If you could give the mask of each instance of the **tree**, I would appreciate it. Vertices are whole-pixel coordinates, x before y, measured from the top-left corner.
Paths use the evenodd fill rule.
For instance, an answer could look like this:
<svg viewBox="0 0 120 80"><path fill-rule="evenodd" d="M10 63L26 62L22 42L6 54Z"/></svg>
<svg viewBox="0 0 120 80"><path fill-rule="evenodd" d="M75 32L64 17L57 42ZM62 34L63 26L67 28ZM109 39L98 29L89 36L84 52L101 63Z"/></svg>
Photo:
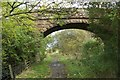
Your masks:
<svg viewBox="0 0 120 80"><path fill-rule="evenodd" d="M59 49L60 50L60 54L61 53L64 55L73 55L76 59L81 53L81 47L83 42L88 39L91 38L91 35L94 35L89 32L81 30L73 29L69 29L71 30L64 30L57 33L56 32L54 36L51 37L54 38L52 44L54 44L52 47L52 49Z"/></svg>
<svg viewBox="0 0 120 80"><path fill-rule="evenodd" d="M45 48L43 44L45 41L43 39L43 35L38 29L34 27L35 25L33 21L28 18L20 18L22 17L26 17L26 15L30 17L33 14L29 15L25 14L17 15L13 15L13 16L11 15L15 13L19 13L25 11L27 11L18 7L19 6L27 3L18 3L14 2L13 4L9 2L8 3L2 2L1 4L3 8L2 25L3 23L2 30L2 46L3 44L2 51L2 59L3 63L2 67L3 71L2 71L4 75L2 75L3 78L9 75L8 65L11 65L13 70L14 70L13 68L20 65L22 63L27 61L29 64L34 62L35 61L35 57L38 52L40 54L39 58L40 56L41 62L45 57L46 56L44 52L45 50ZM17 72L18 72L22 69L18 69ZM5 16L8 15L10 16ZM26 67L26 64L25 65Z"/></svg>
<svg viewBox="0 0 120 80"><path fill-rule="evenodd" d="M89 9L90 17L99 16L100 19L98 20L89 19L91 20L91 24L90 24L89 28L99 35L102 39L104 43L105 47L104 45L105 54L102 57L103 64L107 64L105 65L104 66L103 73L106 72L106 74L111 73L108 75L106 75L110 77L111 76L116 77L117 75L118 65L117 67L118 61L117 57L118 55L118 45L117 47L118 41L118 31L120 30L118 30L120 18L119 14L118 10L119 12L119 8L116 4L118 3L116 2L115 4L111 3L106 3L108 2L105 3L103 4L107 4L106 8L105 5L103 8L99 8L95 7L95 6ZM112 5L110 6L109 4L110 4ZM93 4L95 5L94 2ZM104 70L107 69L109 70Z"/></svg>
<svg viewBox="0 0 120 80"><path fill-rule="evenodd" d="M35 29L34 26L33 21L37 20L38 18L35 16L32 15L39 14L40 16L44 16L47 14L52 14L52 16L51 20L58 21L57 23L61 25L62 26L63 24L61 18L69 18L72 14L76 13L77 9L78 8L71 8L61 7L62 5L67 4L71 5L72 4L76 2L70 0L65 2L68 2L66 3L62 2L60 3L52 2L49 4L44 5L40 5L41 1L36 1L31 3L27 2L2 2L0 3L3 9L2 17L3 23L3 33L2 31L3 37L2 41L3 43L3 61L6 60L7 60L5 64L9 61L8 63L10 64L14 64L14 60L18 61L21 60L21 61L24 59L32 59L31 56L34 56L35 53L40 52L39 50L41 43L42 38L40 32ZM118 35L117 33L119 25L120 18L119 13L119 2L112 2L106 3L92 2L87 2L89 9L86 10L88 10L90 14L89 14L91 22L90 27L88 28L96 33L103 39L105 46L105 53L106 53L103 58L104 59L109 63L109 66L106 66L106 67L111 69L112 70L108 70L108 72L117 71L117 68L115 71L114 68L116 68L116 64L117 58L116 60L118 50L117 45L118 41L117 40ZM72 50L73 50L75 46L70 44L67 44L63 46L66 47L73 47ZM91 19L95 16L96 16L100 18L99 20L95 20ZM69 37L73 37L77 40L79 39L77 38L72 35ZM111 63L113 63L112 68L112 69L109 67L111 67ZM85 5L85 3L81 3L79 4ZM69 42L72 43L76 43L73 41ZM46 49L42 49L43 52ZM13 59L11 62L11 58ZM70 38L67 39L71 40ZM33 39L37 38L36 39L36 40ZM32 50L30 49L31 47L32 49ZM64 49L63 49L64 51L66 50ZM22 44L25 43L27 44ZM109 42L108 40L109 38Z"/></svg>

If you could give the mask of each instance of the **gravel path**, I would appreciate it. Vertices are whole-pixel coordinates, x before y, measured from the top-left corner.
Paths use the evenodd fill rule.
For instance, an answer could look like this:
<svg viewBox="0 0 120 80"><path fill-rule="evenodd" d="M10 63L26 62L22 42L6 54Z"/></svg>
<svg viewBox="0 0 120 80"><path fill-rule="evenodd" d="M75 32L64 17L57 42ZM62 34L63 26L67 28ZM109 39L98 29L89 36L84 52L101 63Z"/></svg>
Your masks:
<svg viewBox="0 0 120 80"><path fill-rule="evenodd" d="M65 65L61 63L57 60L54 60L50 65L51 72L50 77L51 78L67 78L66 70L65 69Z"/></svg>

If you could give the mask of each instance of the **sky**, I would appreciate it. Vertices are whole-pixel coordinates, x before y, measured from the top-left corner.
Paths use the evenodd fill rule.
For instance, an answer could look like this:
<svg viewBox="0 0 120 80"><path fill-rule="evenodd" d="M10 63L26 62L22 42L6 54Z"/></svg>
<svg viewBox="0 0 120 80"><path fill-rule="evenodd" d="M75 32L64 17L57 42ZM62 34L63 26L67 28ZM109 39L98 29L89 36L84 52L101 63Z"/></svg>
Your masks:
<svg viewBox="0 0 120 80"><path fill-rule="evenodd" d="M120 0L0 0L1 1L6 2L7 1L11 2L12 1L23 2L24 1L31 2L38 1L42 1L51 2L52 1L59 2L63 1L61 2L66 1L75 1L73 2L78 1L76 2L80 1L78 2L84 2L88 1L93 2L110 2L115 1L116 2L120 1Z"/></svg>
<svg viewBox="0 0 120 80"><path fill-rule="evenodd" d="M47 44L47 48L45 49L52 49L53 46L58 43L57 39L54 37L53 42ZM56 31L52 33L49 35L47 36L55 36L56 34L62 31L65 31L63 30L58 30L60 31Z"/></svg>
<svg viewBox="0 0 120 80"><path fill-rule="evenodd" d="M57 4L61 3L59 6L59 7L66 7L66 8L69 8L70 7L82 8L82 5L80 6L79 3L82 2L82 3L84 2L85 3L88 2L89 0L19 0L19 1L24 1L25 2L25 1L29 1L30 3L35 3L35 2L40 1L40 4L39 5L42 6L42 5L47 5L50 4L49 6L54 6L54 3L53 2L57 3ZM23 8L25 5L19 6ZM70 2L73 1L72 4ZM50 3L53 3L53 4L50 4Z"/></svg>
<svg viewBox="0 0 120 80"><path fill-rule="evenodd" d="M89 2L117 2L120 1L120 0L15 0L15 1L18 1L18 2L26 2L26 1L30 2L31 5L32 3L37 3L37 1L40 1L40 4L38 4L39 5L42 6L42 5L47 5L50 4L49 6L51 6L51 7L54 6L54 3L57 3L57 4L62 3L58 6L62 8L62 7L65 7L65 8L73 8L74 7L74 8L83 8L84 7L84 8L87 8L87 6L83 6L84 3L89 3ZM22 5L20 7L24 8L25 5ZM36 10L38 7L35 7ZM11 1L14 1L14 0L11 0ZM71 2L73 3L71 4ZM52 2L53 4L51 4ZM53 3L54 2L54 3Z"/></svg>

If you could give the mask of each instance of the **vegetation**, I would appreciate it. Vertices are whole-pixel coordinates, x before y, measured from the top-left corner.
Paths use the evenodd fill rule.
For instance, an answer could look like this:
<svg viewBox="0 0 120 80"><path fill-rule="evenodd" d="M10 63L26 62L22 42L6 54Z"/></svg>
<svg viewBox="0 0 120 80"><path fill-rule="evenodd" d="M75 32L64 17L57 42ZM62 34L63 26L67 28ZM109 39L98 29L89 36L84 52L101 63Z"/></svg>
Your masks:
<svg viewBox="0 0 120 80"><path fill-rule="evenodd" d="M89 9L90 13L90 15L89 13L90 17L92 17L96 15L96 16L99 15L100 19L98 21L92 20L91 19L91 23L89 27L90 29L91 30L99 36L101 37L104 43L104 50L105 54L102 57L103 63L106 64L105 66L107 70L102 71L105 73L105 72L109 72L105 74L111 73L110 75L114 74L117 75L118 73L118 44L117 46L118 42L118 31L119 33L118 27L120 19L119 12L118 13L119 9L119 6L117 5L115 6L111 7L113 8L102 9L94 7ZM92 12L94 11L97 13Z"/></svg>
<svg viewBox="0 0 120 80"><path fill-rule="evenodd" d="M50 74L50 70L49 65L50 64L52 60L52 56L46 55L48 56L44 59L45 60L39 63L36 63L32 64L32 66L28 69L24 71L20 74L15 77L18 78L48 78Z"/></svg>
<svg viewBox="0 0 120 80"><path fill-rule="evenodd" d="M52 46L51 46L53 50L51 51L54 51L50 53L52 53L57 50L59 50L58 56L61 55L60 59L63 58L62 62L65 64L68 70L68 74L72 76L68 76L70 77L77 77L75 78L84 77L108 77L108 76L104 74L103 76L101 72L104 72L101 70L107 69L106 64L103 63L104 48L104 44L100 38L91 37L96 35L93 35L95 34L89 32L75 29L71 29L73 30L65 30L61 31L58 33L57 33L53 36L52 37L56 39L58 42ZM93 73L91 74L85 74L87 73ZM53 43L55 42L53 38ZM61 44L62 43L64 44ZM66 59L67 58L69 59ZM87 71L89 72L86 72Z"/></svg>
<svg viewBox="0 0 120 80"><path fill-rule="evenodd" d="M104 3L96 2L80 3L78 0L79 8L80 4L82 4L83 8L88 11L88 12L90 23L88 30L94 33L95 33L95 35L91 34L87 34L86 36L83 35L89 32L84 33L75 31L62 32L59 34L54 36L54 38L49 37L48 39L44 39L42 33L35 27L33 26L36 26L35 21L39 18L33 15L35 14L39 14L39 16L43 17L47 15L51 17L49 21L51 22L55 22L61 26L65 24L61 19L62 18L68 18L75 13L77 13L77 8L69 8L61 7L61 6L66 4L67 2L70 6L71 5L76 2L70 0L65 3L64 2L58 3L52 2L49 4L45 5L39 5L41 0L40 1L36 1L31 3L27 2L0 2L0 4L2 8L2 17L1 17L3 26L2 27L2 45L3 45L2 49L3 73L6 73L4 70L8 69L8 65L12 65L12 69L14 65L20 65L21 62L24 62L26 65L26 62L33 62L38 61L40 63L37 63L33 64L31 68L28 69L33 72L33 74L28 75L24 76L25 72L18 77L43 77L48 76L49 72L48 66L46 65L50 64L51 58L49 59L45 53L47 42L51 42L52 41L57 40L56 44L52 45L52 49L54 52L57 48L60 51L58 56L62 56L60 57L62 63L66 64L66 68L68 71L68 77L80 77L84 78L89 77L97 78L104 77L118 77L118 57L119 59L118 50L118 33L120 30L118 29L120 24L120 15L119 10L120 12L120 7L119 2L102 2ZM96 15L98 19L93 19ZM49 61L44 61L45 57ZM87 4L88 8L84 8ZM9 75L9 71L7 72ZM36 74L34 74L35 71ZM68 60L65 59L67 58Z"/></svg>
<svg viewBox="0 0 120 80"><path fill-rule="evenodd" d="M3 68L3 73L7 75L8 73L9 75L9 70L6 74L6 72L4 72L4 70L8 70L8 65L11 65L13 69L16 66L20 65L20 63L24 63L26 67L28 62L31 63L35 62L36 60L36 55L39 56L40 61L42 61L45 57L46 56L44 52L45 50L45 46L44 46L46 41L44 40L43 39L43 34L38 31L40 30L38 30L33 26L35 26L34 22L26 18L22 19L20 18L26 15L24 15L14 16L5 18L6 12L7 11L6 8L11 9L11 8L7 6L9 5L6 5L7 3L4 4L4 3L5 2L1 3L3 7L3 14L4 14L2 18L2 25L3 23L2 31L2 46L3 44L2 51L2 56L3 66L2 64ZM20 10L20 8L17 8L17 10ZM18 72L20 71L18 70L17 70ZM5 76L4 74L3 77Z"/></svg>

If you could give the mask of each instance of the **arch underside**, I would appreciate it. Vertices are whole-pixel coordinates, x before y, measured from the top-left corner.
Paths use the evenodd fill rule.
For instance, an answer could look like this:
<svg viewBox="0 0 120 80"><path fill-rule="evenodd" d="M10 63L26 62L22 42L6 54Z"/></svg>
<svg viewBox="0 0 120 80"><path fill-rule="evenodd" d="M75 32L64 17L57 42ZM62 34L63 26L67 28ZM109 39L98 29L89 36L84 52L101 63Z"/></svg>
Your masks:
<svg viewBox="0 0 120 80"><path fill-rule="evenodd" d="M85 23L68 23L70 24L66 24L62 26L60 26L58 25L53 27L49 29L44 32L44 37L45 37L53 32L65 29L77 29L88 30L88 28L89 24Z"/></svg>

